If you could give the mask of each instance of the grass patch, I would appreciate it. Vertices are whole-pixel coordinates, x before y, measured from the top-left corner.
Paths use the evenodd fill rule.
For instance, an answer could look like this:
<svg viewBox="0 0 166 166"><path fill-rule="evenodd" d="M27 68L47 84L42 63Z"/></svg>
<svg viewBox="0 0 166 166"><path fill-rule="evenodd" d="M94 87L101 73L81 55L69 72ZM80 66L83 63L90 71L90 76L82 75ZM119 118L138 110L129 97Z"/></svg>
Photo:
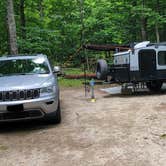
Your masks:
<svg viewBox="0 0 166 166"><path fill-rule="evenodd" d="M64 68L64 73L67 75L73 75L81 74L85 73L81 70L83 69L75 68L66 68L65 70Z"/></svg>
<svg viewBox="0 0 166 166"><path fill-rule="evenodd" d="M0 150L4 150L3 151L8 149L8 147L3 145L0 145Z"/></svg>
<svg viewBox="0 0 166 166"><path fill-rule="evenodd" d="M163 134L159 137L166 139L166 134Z"/></svg>
<svg viewBox="0 0 166 166"><path fill-rule="evenodd" d="M59 85L62 87L81 87L83 84L84 80L80 79L67 79L60 77L59 77L58 81L59 79Z"/></svg>
<svg viewBox="0 0 166 166"><path fill-rule="evenodd" d="M58 78L59 81L59 85L62 87L75 87L77 88L83 86L84 79L68 79L61 77ZM84 74L84 71L82 69L78 68L65 68L67 69L63 69L63 71L65 74L66 75L75 75ZM89 73L91 72L86 72Z"/></svg>

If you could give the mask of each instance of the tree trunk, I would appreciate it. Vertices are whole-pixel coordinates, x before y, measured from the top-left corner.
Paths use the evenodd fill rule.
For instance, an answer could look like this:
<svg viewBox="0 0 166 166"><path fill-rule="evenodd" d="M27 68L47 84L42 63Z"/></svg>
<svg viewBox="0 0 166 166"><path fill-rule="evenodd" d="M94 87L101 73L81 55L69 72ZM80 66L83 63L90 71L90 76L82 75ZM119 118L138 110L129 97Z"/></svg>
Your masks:
<svg viewBox="0 0 166 166"><path fill-rule="evenodd" d="M159 32L158 21L157 21L155 25L156 38L158 43L160 42L160 36ZM156 11L159 13L160 8L160 4L159 0L157 0L156 3L157 3L156 7Z"/></svg>
<svg viewBox="0 0 166 166"><path fill-rule="evenodd" d="M130 33L132 34L132 38L130 39L133 44L134 42L138 41L137 34L137 19L134 17L129 17L129 20L131 24L130 29L131 27ZM135 0L131 2L132 6L132 7L136 7L137 5L137 0L136 2ZM132 13L129 14L132 15Z"/></svg>
<svg viewBox="0 0 166 166"><path fill-rule="evenodd" d="M25 0L20 0L20 19L21 31L22 39L26 39L26 23L24 9L24 4Z"/></svg>
<svg viewBox="0 0 166 166"><path fill-rule="evenodd" d="M142 11L141 24L141 31L142 39L143 41L147 40L146 25L147 27L147 18L145 18L144 13L145 2L146 1L142 0Z"/></svg>
<svg viewBox="0 0 166 166"><path fill-rule="evenodd" d="M14 55L18 54L17 42L16 39L16 27L14 15L13 2L12 0L7 0L7 22L8 32L9 42L9 46L10 54Z"/></svg>
<svg viewBox="0 0 166 166"><path fill-rule="evenodd" d="M146 31L147 19L146 20L143 16L141 19L141 28L142 40L145 41L147 40L147 35Z"/></svg>
<svg viewBox="0 0 166 166"><path fill-rule="evenodd" d="M160 37L159 33L158 24L156 22L155 29L156 33L156 37L158 44L160 41Z"/></svg>

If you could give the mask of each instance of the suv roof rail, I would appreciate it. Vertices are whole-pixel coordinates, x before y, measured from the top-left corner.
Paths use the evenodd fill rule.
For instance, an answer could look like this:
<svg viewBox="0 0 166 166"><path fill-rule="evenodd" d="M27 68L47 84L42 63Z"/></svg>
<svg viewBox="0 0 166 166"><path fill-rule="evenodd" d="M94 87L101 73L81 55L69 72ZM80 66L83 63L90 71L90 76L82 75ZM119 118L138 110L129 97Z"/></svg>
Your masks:
<svg viewBox="0 0 166 166"><path fill-rule="evenodd" d="M0 57L12 57L25 56L47 56L44 54L19 54L15 55L4 55Z"/></svg>

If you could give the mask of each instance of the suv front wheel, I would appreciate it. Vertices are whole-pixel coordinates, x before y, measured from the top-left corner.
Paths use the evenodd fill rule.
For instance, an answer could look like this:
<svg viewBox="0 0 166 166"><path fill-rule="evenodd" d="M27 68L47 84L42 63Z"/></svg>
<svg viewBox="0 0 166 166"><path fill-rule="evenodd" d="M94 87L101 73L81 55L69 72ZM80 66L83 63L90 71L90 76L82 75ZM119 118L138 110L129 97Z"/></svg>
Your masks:
<svg viewBox="0 0 166 166"><path fill-rule="evenodd" d="M58 103L58 107L56 111L56 112L50 114L52 115L48 115L50 116L46 118L48 119L46 119L48 123L53 124L60 124L61 122L61 113L60 100Z"/></svg>

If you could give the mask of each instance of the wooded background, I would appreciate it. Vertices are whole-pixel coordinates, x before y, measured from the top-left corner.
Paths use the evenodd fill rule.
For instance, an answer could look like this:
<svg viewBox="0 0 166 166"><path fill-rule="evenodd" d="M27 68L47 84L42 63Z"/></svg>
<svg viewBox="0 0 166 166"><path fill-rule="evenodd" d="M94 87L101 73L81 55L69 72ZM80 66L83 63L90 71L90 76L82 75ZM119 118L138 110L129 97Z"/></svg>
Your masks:
<svg viewBox="0 0 166 166"><path fill-rule="evenodd" d="M76 66L80 65L80 56L76 53L83 43L104 44L127 44L140 41L149 40L152 42L159 42L166 41L166 1L164 0L107 0L0 0L0 55L7 54L43 53L47 55L55 62L65 65L71 65ZM93 56L95 55L90 53L89 56Z"/></svg>

